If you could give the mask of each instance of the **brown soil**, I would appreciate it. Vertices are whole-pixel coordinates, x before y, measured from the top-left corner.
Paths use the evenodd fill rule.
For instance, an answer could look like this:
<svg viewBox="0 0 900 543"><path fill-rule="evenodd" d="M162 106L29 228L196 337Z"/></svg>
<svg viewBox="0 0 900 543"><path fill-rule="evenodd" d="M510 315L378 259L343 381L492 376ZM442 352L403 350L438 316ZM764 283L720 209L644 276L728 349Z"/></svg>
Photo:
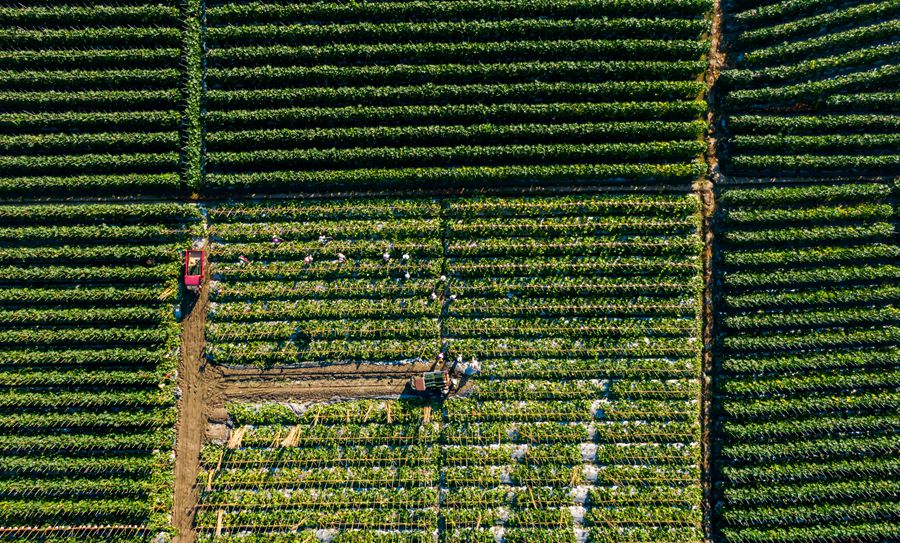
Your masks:
<svg viewBox="0 0 900 543"><path fill-rule="evenodd" d="M207 278L204 278L203 288L196 298L196 302L184 318L181 341L181 353L178 372L178 384L182 395L178 405L179 416L176 428L176 453L173 525L177 531L174 543L193 543L197 537L192 527L195 507L198 497L196 479L199 466L199 453L206 426L206 408L207 384L202 367L203 359L205 317L208 300Z"/></svg>
<svg viewBox="0 0 900 543"><path fill-rule="evenodd" d="M718 92L717 81L726 61L722 32L722 0L716 0L714 9L711 33L711 45L709 55L709 68L707 74L709 130L707 136L707 148L708 178L695 187L701 199L703 216L701 233L704 242L703 259L702 325L703 345L701 376L701 467L701 483L703 490L703 529L704 541L712 542L715 538L712 528L712 513L714 504L712 466L712 398L715 384L711 378L715 375L713 353L715 337L713 304L714 300L713 292L714 278L712 271L714 244L715 185L723 183L724 179L720 171L718 159L719 145L724 134L720 134L720 116L717 110Z"/></svg>

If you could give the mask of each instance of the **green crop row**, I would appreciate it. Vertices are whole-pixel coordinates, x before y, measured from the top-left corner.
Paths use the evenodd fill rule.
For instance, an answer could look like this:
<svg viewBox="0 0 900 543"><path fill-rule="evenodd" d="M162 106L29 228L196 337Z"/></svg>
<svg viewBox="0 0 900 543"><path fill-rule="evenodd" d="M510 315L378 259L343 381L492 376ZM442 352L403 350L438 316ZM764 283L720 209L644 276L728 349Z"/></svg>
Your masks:
<svg viewBox="0 0 900 543"><path fill-rule="evenodd" d="M875 22L866 26L854 27L845 30L833 31L820 36L797 41L783 41L777 44L749 51L744 54L739 65L754 68L812 57L816 55L831 53L837 50L870 46L881 42L894 36L900 28L900 20L891 20Z"/></svg>
<svg viewBox="0 0 900 543"><path fill-rule="evenodd" d="M361 107L380 106L386 103L423 106L440 104L459 105L476 102L488 105L519 101L568 102L573 101L624 102L646 101L652 102L693 100L704 93L704 85L696 81L612 81L593 83L567 82L537 82L502 84L436 85L419 85L395 87L322 87L255 89L211 89L206 93L207 105L211 110L226 110L246 108L257 109L261 107ZM42 97L28 93L18 93L7 96L0 92L0 105L10 102L27 104L32 97L36 103L47 102L53 104L65 101L70 104L89 101L92 97L89 93L76 97L46 94ZM121 91L124 99L134 103L158 103L172 96L165 91Z"/></svg>
<svg viewBox="0 0 900 543"><path fill-rule="evenodd" d="M180 122L180 114L176 111L147 111L90 112L76 111L32 113L0 113L0 131L21 134L40 132L45 128L52 127L65 131L77 129L85 133L95 131L105 132L114 127L122 131L138 130L152 132L176 130Z"/></svg>
<svg viewBox="0 0 900 543"><path fill-rule="evenodd" d="M719 81L729 88L744 88L749 86L772 85L791 83L839 73L843 73L888 62L896 62L900 57L900 45L884 45L853 51L834 56L810 60L784 66L768 67L757 70L743 70L725 71Z"/></svg>
<svg viewBox="0 0 900 543"><path fill-rule="evenodd" d="M825 185L819 184L805 186L785 186L745 189L729 189L719 194L718 201L726 207L725 212L730 212L729 207L757 206L765 209L770 209L776 206L803 205L823 205L827 203L848 204L852 202L870 202L874 199L882 200L891 193L890 187L884 184L876 183L837 183Z"/></svg>
<svg viewBox="0 0 900 543"><path fill-rule="evenodd" d="M84 108L92 109L101 107L105 110L113 112L116 118L128 119L135 109L156 110L171 110L176 108L180 97L179 91L175 89L151 90L94 90L86 89L76 93L58 90L30 91L0 91L0 106L5 110L27 110L33 112L45 112L44 115L74 115L76 110ZM160 115L166 112L160 111Z"/></svg>
<svg viewBox="0 0 900 543"><path fill-rule="evenodd" d="M445 84L463 85L480 84L506 84L539 80L551 82L556 81L602 82L615 81L694 81L704 70L706 64L696 61L558 61L484 64L443 64L427 65L355 66L351 67L333 66L296 67L258 66L251 68L209 68L207 73L208 83L211 87L244 86L264 81L268 87L303 86L333 87L366 85L379 86L388 84L411 86ZM130 78L151 77L142 71L129 71L114 79L115 72L106 72L103 81L116 81L123 85L131 83ZM73 80L90 81L89 72L71 75ZM159 84L163 84L166 72L159 72ZM23 75L18 72L11 81L18 81ZM53 76L45 75L48 82L54 82ZM0 71L0 83L5 81ZM157 81L148 79L145 85ZM43 81L34 80L35 86Z"/></svg>
<svg viewBox="0 0 900 543"><path fill-rule="evenodd" d="M455 125L490 123L499 130L504 124L539 124L549 118L556 122L572 124L581 123L620 122L627 126L639 122L658 123L662 129L666 121L696 122L706 108L700 102L674 100L636 102L523 104L519 103L414 105L323 107L291 107L281 103L277 109L252 109L252 103L245 104L251 109L206 112L205 121L210 131L208 138L227 138L227 135L218 136L220 130L250 130L256 128L266 128L273 124L281 127L298 129L320 127L320 132L325 132L324 128L380 126L385 127L427 127L432 124ZM117 122L128 122L124 112L116 117ZM6 127L5 116L0 113L0 127ZM20 116L14 119L16 123L26 123L27 119ZM79 120L80 126L87 123ZM51 117L58 124L57 117ZM79 114L79 119L87 114Z"/></svg>
<svg viewBox="0 0 900 543"><path fill-rule="evenodd" d="M240 152L213 152L207 158L208 166L218 172L257 170L299 170L298 176L311 175L322 179L319 183L339 180L342 175L350 182L354 173L363 178L370 176L376 181L383 168L395 167L399 178L409 169L429 167L428 174L459 164L468 164L466 168L453 168L458 171L470 168L527 164L570 164L587 163L587 168L599 163L598 168L628 167L627 163L635 163L636 168L662 168L667 163L682 162L671 166L689 167L685 164L696 160L706 145L698 141L681 142L616 143L606 144L552 144L483 146L467 145L440 147L385 147L338 149L257 150ZM162 169L172 161L171 156L130 154L126 157L114 158L102 155L64 156L71 170L91 170L101 173L114 168ZM807 162L824 167L856 162L866 165L900 164L900 156L889 155L881 157L762 157L760 162L768 159L787 162L793 159L805 167ZM19 171L54 172L62 168L62 159L30 157L9 161L0 168L0 173L15 173ZM326 170L310 174L306 172L315 169ZM741 157L746 162L754 158ZM216 177L229 175L219 172ZM235 175L232 180L241 179Z"/></svg>
<svg viewBox="0 0 900 543"><path fill-rule="evenodd" d="M838 413L838 415L820 416L810 419L793 419L781 421L769 421L757 423L725 423L721 428L722 435L734 443L745 443L766 440L811 439L833 435L867 434L876 435L890 432L900 421L897 417L884 414L846 416Z"/></svg>
<svg viewBox="0 0 900 543"><path fill-rule="evenodd" d="M833 131L842 133L853 132L863 132L870 133L885 132L890 133L900 131L900 119L895 115L869 114L839 114L835 115L802 115L798 116L752 115L734 115L729 117L727 122L732 132L740 134L810 134L814 135ZM854 188L877 188L877 185L865 185L841 185L835 188L844 188L852 190Z"/></svg>
<svg viewBox="0 0 900 543"><path fill-rule="evenodd" d="M170 67L177 61L180 53L178 49L171 48L143 49L65 50L13 51L0 53L0 70L11 70L22 71L33 70L38 67L54 70L64 69L68 66L77 66L82 70L97 70L110 69L123 70L128 68L149 69L162 69Z"/></svg>
<svg viewBox="0 0 900 543"><path fill-rule="evenodd" d="M85 49L98 46L107 47L146 47L150 44L156 47L178 48L182 37L180 29L173 27L134 27L128 26L92 27L88 26L81 28L59 28L38 29L16 28L0 28L0 42L5 48L18 50L64 48Z"/></svg>
<svg viewBox="0 0 900 543"><path fill-rule="evenodd" d="M868 368L890 367L893 361L900 352L897 347L889 347L885 349L874 349L841 351L780 354L761 357L729 357L724 363L724 369L729 372L758 373L789 371L821 371L844 368Z"/></svg>
<svg viewBox="0 0 900 543"><path fill-rule="evenodd" d="M765 23L775 23L789 18L813 15L832 6L832 0L796 0L788 4L763 2L756 0L746 0L735 3L732 8L733 12L731 15L735 21L743 26L756 26Z"/></svg>
<svg viewBox="0 0 900 543"><path fill-rule="evenodd" d="M705 171L706 166L697 161L686 164L599 164L512 166L476 166L382 169L261 172L236 174L210 173L206 176L207 185L216 188L240 188L251 187L277 189L293 186L316 187L397 187L454 186L494 186L502 184L571 183L595 182L599 181L632 182L684 183L695 179Z"/></svg>
<svg viewBox="0 0 900 543"><path fill-rule="evenodd" d="M650 18L585 18L574 19L554 19L528 18L505 20L377 23L359 22L335 25L297 24L269 24L208 26L207 41L212 49L256 44L289 43L296 45L315 45L341 43L399 43L468 41L473 42L578 39L596 39L597 35L609 39L697 39L710 30L710 22L704 19ZM80 39L86 41L91 36L74 35L70 40ZM4 43L4 36L0 33L0 43ZM14 34L20 41L24 38ZM32 39L39 38L25 35Z"/></svg>
<svg viewBox="0 0 900 543"><path fill-rule="evenodd" d="M541 17L556 19L575 19L583 17L601 15L605 17L620 16L657 17L700 17L711 8L709 0L669 0L665 2L654 0L534 0L524 4L507 0L494 0L484 1L462 0L454 2L407 1L399 4L374 2L361 7L332 2L314 6L306 3L270 4L223 4L209 7L208 14L211 24L220 25L224 23L281 21L286 18L297 20L313 20L324 23L354 22L358 21L389 22L400 20L456 20L470 18L484 20L508 18Z"/></svg>
<svg viewBox="0 0 900 543"><path fill-rule="evenodd" d="M806 17L797 18L788 22L745 31L740 33L736 41L743 47L751 47L774 42L796 41L804 36L820 33L827 29L839 29L848 24L859 25L871 22L875 22L896 13L900 6L897 0L883 0L865 3Z"/></svg>
<svg viewBox="0 0 900 543"><path fill-rule="evenodd" d="M121 90L130 88L143 89L161 89L177 86L180 80L180 74L174 69L145 70L139 69L129 69L125 70L46 70L36 71L10 70L0 71L0 84L5 89L20 91L29 91L54 90L61 88L69 90Z"/></svg>
<svg viewBox="0 0 900 543"><path fill-rule="evenodd" d="M868 70L864 70L819 81L806 82L783 86L736 90L728 94L725 100L726 107L730 109L762 109L773 103L781 103L796 100L807 100L816 101L832 94L865 92L895 83L900 72L900 66L892 65L885 65Z"/></svg>
<svg viewBox="0 0 900 543"><path fill-rule="evenodd" d="M844 153L855 152L860 154L876 152L892 153L900 144L900 136L893 134L842 134L838 135L805 136L759 135L738 135L730 138L731 152L738 154L748 155L761 154L780 154L788 151L799 154L814 153L840 152Z"/></svg>
<svg viewBox="0 0 900 543"><path fill-rule="evenodd" d="M900 173L900 155L894 154L874 155L851 154L847 155L800 155L785 155L737 156L729 158L729 169L744 174L765 175L769 172L776 171L791 173L816 175L849 173L856 174L889 175Z"/></svg>
<svg viewBox="0 0 900 543"><path fill-rule="evenodd" d="M94 5L81 7L77 6L52 6L6 7L0 8L0 25L17 27L70 25L75 26L83 24L87 21L98 26L126 25L132 27L151 25L177 26L179 15L177 8L164 5L147 3L147 5Z"/></svg>
<svg viewBox="0 0 900 543"><path fill-rule="evenodd" d="M732 228L738 228L745 225L750 227L771 226L775 224L781 225L801 222L806 224L827 223L838 223L850 221L879 220L890 220L893 216L893 208L887 203L880 203L870 202L854 204L850 197L845 201L836 205L809 207L759 208L729 210L723 210L720 216L725 224Z"/></svg>
<svg viewBox="0 0 900 543"><path fill-rule="evenodd" d="M275 66L360 63L397 63L412 62L417 64L490 62L507 61L521 62L539 60L596 60L617 59L671 61L685 61L701 57L709 50L708 42L697 40L607 40L583 39L576 40L493 42L432 43L346 44L291 47L283 45L238 47L211 50L207 56L210 65L217 68L234 67L264 63Z"/></svg>
<svg viewBox="0 0 900 543"><path fill-rule="evenodd" d="M444 146L451 145L495 145L515 143L548 143L552 142L585 143L601 140L609 142L643 140L661 141L670 140L698 140L706 126L699 121L683 123L650 121L645 122L556 124L550 125L545 124L450 126L366 127L339 129L316 129L310 130L282 129L211 133L207 139L208 150L213 153L223 150L272 147L277 148L352 148L395 145L407 146L412 143ZM19 141L13 140L10 145L15 145ZM4 141L0 138L0 150ZM39 145L43 140L35 140ZM103 136L90 136L99 139Z"/></svg>

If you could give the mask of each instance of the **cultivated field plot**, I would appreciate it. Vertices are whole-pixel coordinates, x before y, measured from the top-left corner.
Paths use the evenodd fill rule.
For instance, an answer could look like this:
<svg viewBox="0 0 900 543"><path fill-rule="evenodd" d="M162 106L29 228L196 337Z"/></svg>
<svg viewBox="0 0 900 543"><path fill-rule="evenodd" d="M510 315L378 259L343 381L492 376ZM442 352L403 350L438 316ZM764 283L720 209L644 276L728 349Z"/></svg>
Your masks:
<svg viewBox="0 0 900 543"><path fill-rule="evenodd" d="M507 542L573 542L586 533L590 541L683 541L700 539L699 409L700 253L698 201L692 196L609 195L604 196L448 199L440 203L445 252L446 296L442 298L440 337L447 360L481 370L468 378L464 397L452 397L437 406L367 400L315 406L298 417L279 404L231 406L235 427L227 444L210 444L204 451L199 525L206 539L253 541L256 532L300 533L299 540L325 529L339 541L431 541L435 530L443 542L492 541L501 533ZM351 346L356 341L353 321L326 320L321 323ZM276 519L269 529L263 519Z"/></svg>
<svg viewBox="0 0 900 543"><path fill-rule="evenodd" d="M178 349L178 329L173 316L181 249L188 238L188 220L200 218L195 207L182 204L132 204L109 204L0 206L0 349L0 538L57 541L109 541L114 534L128 541L147 541L169 526L172 488L172 451L175 416L174 376Z"/></svg>
<svg viewBox="0 0 900 543"><path fill-rule="evenodd" d="M208 209L213 282L207 328L207 357L219 364L265 366L353 362L406 362L435 361L440 350L439 319L444 302L446 282L441 281L442 254L440 208L436 201L395 199L341 200L292 200L228 204Z"/></svg>
<svg viewBox="0 0 900 543"><path fill-rule="evenodd" d="M859 182L851 184L827 184L723 190L719 198L717 274L718 289L718 408L718 529L726 542L884 541L900 539L898 496L900 406L898 361L900 357L900 273L895 211L890 204L891 185Z"/></svg>
<svg viewBox="0 0 900 543"><path fill-rule="evenodd" d="M735 0L724 16L728 62L718 81L724 125L730 137L722 149L724 170L729 175L769 176L790 175L860 175L886 176L900 174L900 121L896 114L900 109L900 0L775 2L771 0Z"/></svg>
<svg viewBox="0 0 900 543"><path fill-rule="evenodd" d="M443 454L445 492L442 509L448 542L492 541L491 525L504 526L504 542L573 542L585 530L590 541L683 541L700 539L699 436L700 271L699 202L692 196L603 195L578 197L450 200L447 205L447 270L453 293L442 328L450 359L482 365L471 394L446 401Z"/></svg>
<svg viewBox="0 0 900 543"><path fill-rule="evenodd" d="M198 484L203 490L202 504L196 516L200 542L317 541L324 537L335 543L430 543L438 529L440 408L411 401L383 400L361 400L314 406L298 414L283 404L235 404L229 410L236 427L227 446L209 446L203 449Z"/></svg>
<svg viewBox="0 0 900 543"><path fill-rule="evenodd" d="M183 185L179 171L180 155L181 90L183 86L182 53L182 19L176 0L137 1L122 2L28 2L41 5L0 7L0 156L0 197L19 194L34 196L54 195L165 192L173 194Z"/></svg>
<svg viewBox="0 0 900 543"><path fill-rule="evenodd" d="M687 186L705 172L703 77L707 64L710 0L634 0L626 2L578 0L422 2L244 2L213 0L207 2L206 183L210 188L233 188L310 190L320 187L403 187L592 182L666 183Z"/></svg>

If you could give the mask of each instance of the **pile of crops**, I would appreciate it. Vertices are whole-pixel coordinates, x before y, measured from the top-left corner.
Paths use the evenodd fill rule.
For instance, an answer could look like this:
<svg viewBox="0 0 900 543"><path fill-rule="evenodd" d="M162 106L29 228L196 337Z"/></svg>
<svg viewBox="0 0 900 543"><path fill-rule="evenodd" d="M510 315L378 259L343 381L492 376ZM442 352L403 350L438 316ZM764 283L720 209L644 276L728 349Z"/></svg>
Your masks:
<svg viewBox="0 0 900 543"><path fill-rule="evenodd" d="M180 204L69 204L68 205L0 206L0 318L0 537L39 539L55 535L89 541L113 534L139 536L167 528L171 505L172 481L171 450L175 417L173 392L178 336L171 309L178 292L179 249L187 239L186 219L198 215L195 208Z"/></svg>
<svg viewBox="0 0 900 543"><path fill-rule="evenodd" d="M184 184L179 173L181 137L183 71L181 66L183 34L180 10L175 0L149 0L80 5L74 2L41 2L45 7L0 7L0 190L0 197L12 194L58 194L157 192L177 190Z"/></svg>
<svg viewBox="0 0 900 543"><path fill-rule="evenodd" d="M435 406L416 402L389 400L363 400L313 406L299 415L287 406L279 404L235 404L229 409L236 426L227 446L203 448L198 482L202 496L195 522L199 532L199 541L317 541L325 534L332 543L430 543L438 528L438 510L440 411Z"/></svg>
<svg viewBox="0 0 900 543"><path fill-rule="evenodd" d="M211 188L308 189L317 187L438 186L599 181L687 184L703 174L703 74L707 65L710 0L537 0L523 3L503 0L439 2L244 2L213 0L206 6L206 183Z"/></svg>
<svg viewBox="0 0 900 543"><path fill-rule="evenodd" d="M435 360L440 348L438 323L444 298L444 285L440 279L442 250L438 203L430 200L375 199L367 200L295 200L218 206L208 209L213 279L207 333L207 357L222 365L284 365L327 362Z"/></svg>
<svg viewBox="0 0 900 543"><path fill-rule="evenodd" d="M466 369L465 396L444 401L442 409L393 403L394 425L383 424L390 411L382 401L319 406L297 418L284 406L231 406L237 428L228 445L211 445L204 450L203 496L198 524L208 539L252 541L243 531L259 531L270 514L279 530L340 530L339 541L370 541L356 531L378 529L402 532L375 541L420 541L438 525L444 542L490 542L499 534L508 542L574 542L584 534L593 542L642 540L681 541L700 539L699 408L699 312L700 270L697 199L690 196L604 195L571 197L457 198L440 201L438 249L432 273L444 273L425 282L435 294L439 322L418 325L447 362ZM401 285L416 278L390 278L391 262L380 252L387 226L374 217L355 237L378 240L369 261L350 262L364 244L350 245L344 263L329 255L322 266L348 271L333 279L311 277L279 283L295 294L292 304L309 304L308 293L341 293L352 271L380 267L386 279L363 274L353 280L368 285L358 306L404 303L383 285ZM339 320L327 317L327 308L345 301L325 298L322 311L300 316L313 321L269 322L259 330L313 327L332 340L331 352L370 356L358 348L360 329L383 334L401 322L389 314L376 323L369 314ZM211 209L211 217L233 211L236 218L251 208L255 216L308 218L324 210L333 218L337 204L314 202ZM424 212L438 204L397 200L375 208L372 202L346 202L346 215ZM287 250L283 261L248 262L228 268L250 275L267 270L292 280L291 268L313 270L319 258L295 264ZM275 285L254 287L259 308L280 308L282 293ZM317 230L310 230L304 250L334 251L346 236L319 243ZM396 343L397 358L409 360L423 353L415 343ZM265 363L293 363L298 359L293 349L284 355L272 350ZM219 281L219 294L248 291L248 284ZM235 316L257 306L233 301ZM245 230L271 237L269 226ZM358 226L348 220L341 223L345 233ZM331 500L341 506L323 509L322 500ZM409 266L422 257L410 250ZM286 245L265 246L266 255ZM214 320L227 301L216 306ZM254 353L246 362L260 362Z"/></svg>
<svg viewBox="0 0 900 543"><path fill-rule="evenodd" d="M900 442L897 438L900 376L900 310L895 306L900 298L900 254L888 184L858 182L854 184L821 184L790 187L727 189L720 195L718 279L720 290L718 325L721 372L718 376L719 504L719 527L727 542L814 541L885 541L900 538L897 477Z"/></svg>
<svg viewBox="0 0 900 543"><path fill-rule="evenodd" d="M843 2L838 0L779 2L772 0L734 0L724 19L729 68L722 72L718 84L727 143L722 149L724 170L730 175L751 176L803 175L895 175L900 173L900 123L896 114L900 109L900 41L900 2L896 0L876 0Z"/></svg>

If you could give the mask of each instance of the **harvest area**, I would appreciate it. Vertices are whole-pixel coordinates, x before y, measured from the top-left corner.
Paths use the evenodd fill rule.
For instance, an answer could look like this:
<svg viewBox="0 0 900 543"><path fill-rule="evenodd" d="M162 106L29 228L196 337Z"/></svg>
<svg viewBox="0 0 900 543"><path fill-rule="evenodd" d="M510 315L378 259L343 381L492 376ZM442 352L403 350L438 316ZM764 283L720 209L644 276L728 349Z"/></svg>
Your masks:
<svg viewBox="0 0 900 543"><path fill-rule="evenodd" d="M887 543L900 540L900 241L897 234L900 181L900 0L23 0L0 5L0 542L109 543Z"/></svg>

